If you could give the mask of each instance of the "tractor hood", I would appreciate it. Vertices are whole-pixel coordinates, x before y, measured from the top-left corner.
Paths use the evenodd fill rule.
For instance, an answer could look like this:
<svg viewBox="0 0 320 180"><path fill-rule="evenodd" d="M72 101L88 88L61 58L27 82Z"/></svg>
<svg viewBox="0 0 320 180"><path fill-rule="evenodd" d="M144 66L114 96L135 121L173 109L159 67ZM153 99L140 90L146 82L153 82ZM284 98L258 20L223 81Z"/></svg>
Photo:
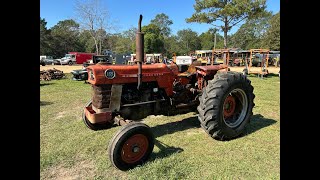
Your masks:
<svg viewBox="0 0 320 180"><path fill-rule="evenodd" d="M138 64L132 65L121 65L99 64L95 65L91 65L86 68L88 72L89 77L88 78L88 82L94 85L107 84L118 84L137 83L138 79ZM173 82L174 78L178 73L178 67L175 65L166 65L162 63L158 63L154 64L142 64L142 82L147 82L158 81L159 87L163 83Z"/></svg>

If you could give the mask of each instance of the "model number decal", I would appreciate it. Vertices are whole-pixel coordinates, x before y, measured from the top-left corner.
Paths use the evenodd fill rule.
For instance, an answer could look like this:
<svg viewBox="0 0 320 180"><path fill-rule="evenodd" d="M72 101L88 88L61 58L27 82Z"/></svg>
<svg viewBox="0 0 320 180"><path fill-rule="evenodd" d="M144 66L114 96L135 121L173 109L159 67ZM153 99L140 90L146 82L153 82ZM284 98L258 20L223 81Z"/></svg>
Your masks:
<svg viewBox="0 0 320 180"><path fill-rule="evenodd" d="M162 73L143 73L143 76L146 76L144 77L149 76L149 77L152 76L160 76L164 74ZM137 77L137 74L123 74L120 76L125 77Z"/></svg>

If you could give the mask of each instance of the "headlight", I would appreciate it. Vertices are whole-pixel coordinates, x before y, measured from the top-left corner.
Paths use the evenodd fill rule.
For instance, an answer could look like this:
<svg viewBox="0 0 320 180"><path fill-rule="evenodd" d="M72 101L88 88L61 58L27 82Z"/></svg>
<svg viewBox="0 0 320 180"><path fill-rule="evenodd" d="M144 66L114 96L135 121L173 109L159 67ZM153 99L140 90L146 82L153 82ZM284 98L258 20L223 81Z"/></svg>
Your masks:
<svg viewBox="0 0 320 180"><path fill-rule="evenodd" d="M94 74L92 70L90 70L90 79L93 80L94 80L95 76L94 78Z"/></svg>

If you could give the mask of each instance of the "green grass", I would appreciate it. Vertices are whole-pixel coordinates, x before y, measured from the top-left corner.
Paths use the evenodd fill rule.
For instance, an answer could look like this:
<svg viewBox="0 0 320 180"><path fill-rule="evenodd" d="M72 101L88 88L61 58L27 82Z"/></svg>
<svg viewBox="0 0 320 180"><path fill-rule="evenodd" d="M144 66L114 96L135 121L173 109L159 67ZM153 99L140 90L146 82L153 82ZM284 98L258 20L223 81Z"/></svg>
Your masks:
<svg viewBox="0 0 320 180"><path fill-rule="evenodd" d="M81 115L84 104L91 98L91 86L81 81L73 81L68 73L67 78L40 83L40 175L41 179L172 179L280 179L280 79L276 75L261 80L255 76L250 76L256 97L251 123L247 126L245 135L236 139L224 142L215 140L210 137L201 128L194 112L173 116L149 116L143 121L152 128L157 140L153 153L147 163L141 166L125 172L118 170L112 166L108 158L107 149L110 138L122 127L116 127L101 131L93 131L88 129L81 120Z"/></svg>

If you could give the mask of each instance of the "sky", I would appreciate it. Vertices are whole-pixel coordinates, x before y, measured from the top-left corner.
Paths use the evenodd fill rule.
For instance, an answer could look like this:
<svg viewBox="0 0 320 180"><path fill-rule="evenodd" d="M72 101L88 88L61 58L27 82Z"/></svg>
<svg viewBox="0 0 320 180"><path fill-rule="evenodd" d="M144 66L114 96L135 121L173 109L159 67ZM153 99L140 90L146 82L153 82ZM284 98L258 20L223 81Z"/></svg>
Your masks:
<svg viewBox="0 0 320 180"><path fill-rule="evenodd" d="M172 34L176 34L180 30L189 28L196 32L200 35L202 32L206 32L209 28L213 28L213 26L208 24L192 23L186 23L185 19L191 17L195 11L193 7L195 0L101 0L102 6L104 6L109 13L112 20L116 25L116 30L109 33L119 33L133 27L137 27L140 13L143 15L142 26L150 24L150 22L157 14L164 13L174 22L170 27L172 31ZM75 8L76 0L40 0L40 17L46 20L48 29L54 26L60 21L68 19L76 19ZM267 0L267 10L272 12L274 14L280 11L280 0ZM241 23L230 30L229 34L234 34L241 25Z"/></svg>

